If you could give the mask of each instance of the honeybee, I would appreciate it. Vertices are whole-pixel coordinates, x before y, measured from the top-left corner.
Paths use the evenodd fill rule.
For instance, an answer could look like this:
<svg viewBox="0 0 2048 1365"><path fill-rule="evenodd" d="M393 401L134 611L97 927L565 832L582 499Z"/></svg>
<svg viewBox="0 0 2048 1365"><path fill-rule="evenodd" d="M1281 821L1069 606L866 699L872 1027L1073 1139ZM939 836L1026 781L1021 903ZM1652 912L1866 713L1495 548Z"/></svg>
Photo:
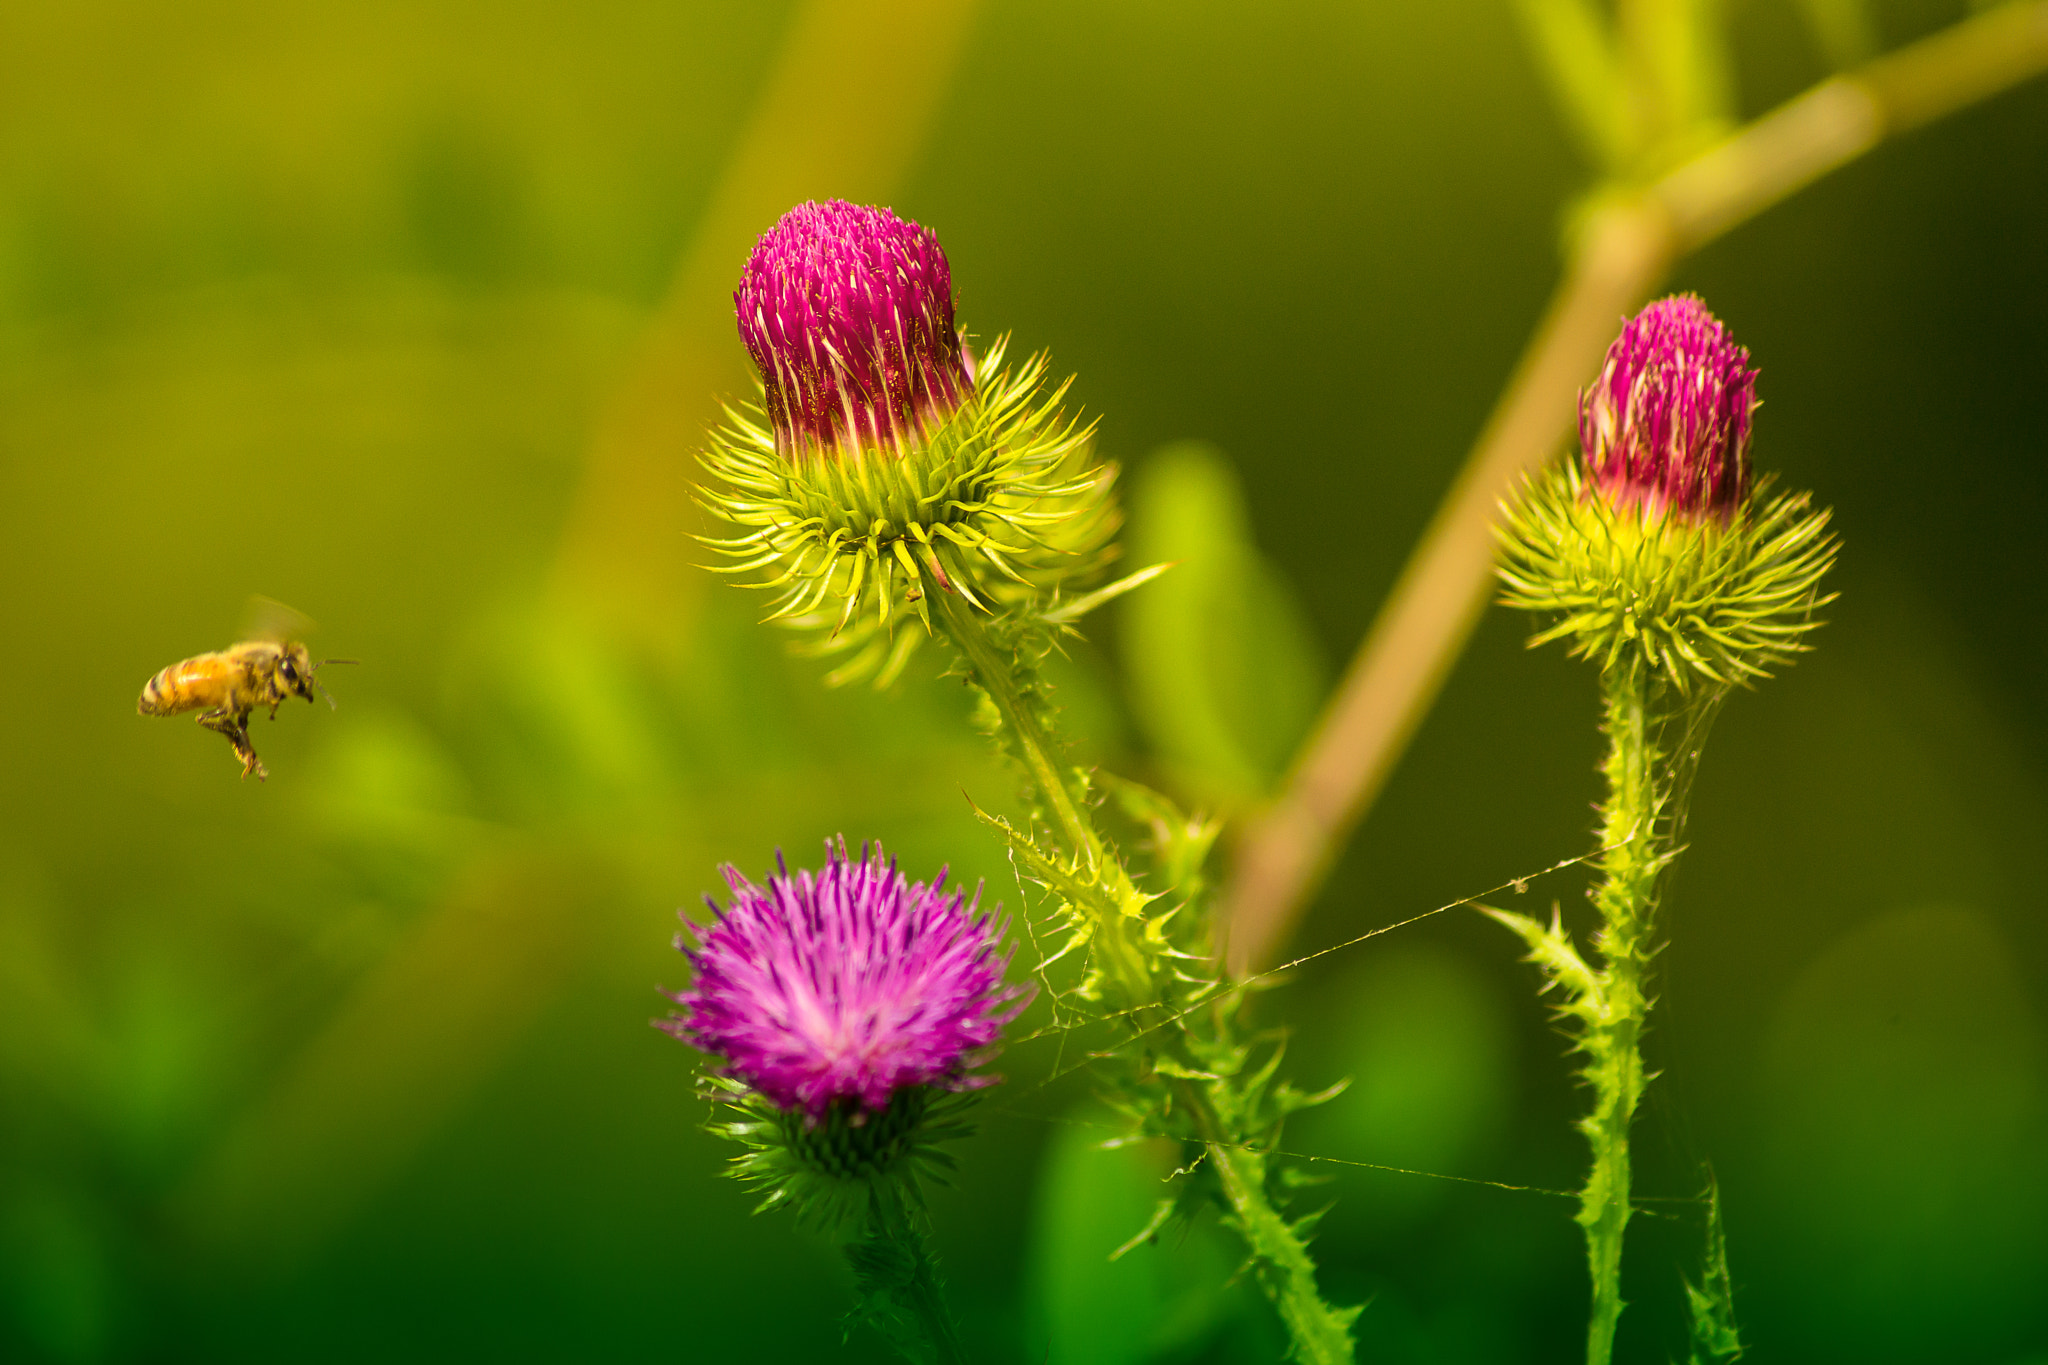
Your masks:
<svg viewBox="0 0 2048 1365"><path fill-rule="evenodd" d="M317 669L327 663L355 663L345 659L311 660L306 644L283 638L281 630L271 638L251 639L166 666L147 682L138 701L138 713L149 717L201 710L197 723L226 737L243 765L243 777L267 778L267 771L252 746L246 725L253 711L266 705L273 721L280 706L295 695L313 703L316 691L333 708L336 704L317 679ZM261 603L302 623L305 619L274 603Z"/></svg>

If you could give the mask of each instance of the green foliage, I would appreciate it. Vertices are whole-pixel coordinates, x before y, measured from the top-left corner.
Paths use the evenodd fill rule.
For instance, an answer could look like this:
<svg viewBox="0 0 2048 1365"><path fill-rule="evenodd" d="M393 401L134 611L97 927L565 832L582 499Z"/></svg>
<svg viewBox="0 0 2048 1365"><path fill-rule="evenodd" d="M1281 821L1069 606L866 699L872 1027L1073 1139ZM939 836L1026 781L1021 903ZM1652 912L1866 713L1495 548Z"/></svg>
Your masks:
<svg viewBox="0 0 2048 1365"><path fill-rule="evenodd" d="M1195 1220L1205 1206L1211 1207L1244 1247L1243 1267L1278 1313L1289 1334L1290 1359L1320 1365L1353 1359L1352 1325L1362 1308L1331 1305L1322 1297L1308 1245L1324 1209L1289 1215L1298 1190L1319 1182L1274 1153L1288 1118L1305 1109L1325 1103L1343 1090L1344 1082L1307 1094L1279 1076L1287 1039L1280 1031L1251 1032L1243 1026L1244 992L1228 989L1201 1007L1187 1006L1167 1019L1172 1028L1141 1047L1127 1049L1100 1066L1101 1099L1120 1116L1131 1139L1170 1137L1189 1155L1146 1226L1125 1244L1124 1251ZM1189 976L1190 994L1209 993L1202 976Z"/></svg>
<svg viewBox="0 0 2048 1365"><path fill-rule="evenodd" d="M1320 706L1327 681L1318 646L1284 578L1253 543L1238 479L1220 450L1185 441L1156 450L1138 471L1131 496L1130 554L1139 562L1172 561L1174 572L1123 606L1119 645L1135 714L1153 754L1188 797L1227 812L1249 806L1268 796Z"/></svg>
<svg viewBox="0 0 2048 1365"><path fill-rule="evenodd" d="M1548 983L1562 988L1563 996L1557 1007L1562 1014L1581 1021L1597 1020L1607 1012L1597 972L1585 961L1556 913L1548 925L1530 916L1489 907L1478 908L1520 936L1531 951L1528 960L1539 967Z"/></svg>
<svg viewBox="0 0 2048 1365"><path fill-rule="evenodd" d="M1098 779L1124 814L1146 831L1147 841L1141 851L1146 854L1154 883L1169 889L1179 904L1201 905L1210 887L1205 865L1223 826L1220 820L1184 812L1166 797L1137 783L1109 774L1098 774Z"/></svg>
<svg viewBox="0 0 2048 1365"><path fill-rule="evenodd" d="M787 1206L804 1222L840 1238L854 1277L855 1304L847 1319L848 1331L863 1323L887 1338L912 1365L959 1365L963 1357L925 1230L924 1181L943 1179L956 1163L940 1144L969 1137L973 1130L962 1118L976 1096L924 1087L899 1088L884 1111L871 1115L852 1102L835 1104L820 1118L780 1110L732 1078L707 1073L702 1079L703 1091L729 1112L707 1126L710 1132L744 1147L727 1172L762 1194L756 1212Z"/></svg>
<svg viewBox="0 0 2048 1365"><path fill-rule="evenodd" d="M1342 1081L1318 1093L1304 1092L1278 1076L1285 1049L1284 1036L1274 1032L1246 1037L1235 1015L1242 1002L1233 999L1212 1014L1210 1025L1187 1030L1188 1053L1201 1069L1174 1078L1195 1089L1205 1103L1196 1107L1194 1129L1208 1138L1207 1159L1199 1172L1224 1210L1224 1222L1242 1237L1254 1277L1289 1329L1292 1359L1309 1365L1353 1359L1353 1325L1363 1307L1330 1305L1321 1294L1309 1245L1324 1208L1288 1215L1296 1190L1316 1182L1298 1167L1272 1155L1289 1116L1328 1101L1345 1087ZM1174 1074L1171 1062L1160 1062L1161 1073Z"/></svg>
<svg viewBox="0 0 2048 1365"><path fill-rule="evenodd" d="M1605 671L1628 665L1623 656L1640 655L1656 681L1680 691L1752 682L1800 653L1817 609L1834 599L1818 588L1834 559L1837 541L1825 531L1829 513L1811 511L1807 494L1772 494L1765 485L1726 523L1616 507L1586 489L1577 460L1527 481L1497 530L1506 603L1560 619L1531 639L1531 646L1568 638L1573 655L1594 659Z"/></svg>
<svg viewBox="0 0 2048 1365"><path fill-rule="evenodd" d="M1112 1000L1122 1009L1140 1009L1162 1002L1161 981L1172 974L1168 959L1176 952L1166 931L1175 911L1152 912L1157 895L1139 889L1113 848L1103 841L1086 813L1093 794L1090 774L1065 762L1040 664L1053 632L1041 613L1029 607L989 617L954 593L940 596L943 631L958 652L954 668L979 694L973 723L1026 775L1030 823L1021 827L999 817L982 816L1003 836L1019 874L1053 894L1048 933L1063 943L1050 960L1081 952L1088 971L1076 994L1086 1001Z"/></svg>
<svg viewBox="0 0 2048 1365"><path fill-rule="evenodd" d="M1160 964L1176 953L1166 934L1172 911L1156 915L1149 910L1156 897L1140 890L1116 863L1071 857L1005 818L984 814L983 819L1005 841L1020 879L1045 891L1049 899L1037 934L1058 946L1037 966L1040 973L1072 954L1085 964L1083 977L1067 993L1094 1006L1111 999L1125 1015L1158 1005L1156 982L1172 970Z"/></svg>

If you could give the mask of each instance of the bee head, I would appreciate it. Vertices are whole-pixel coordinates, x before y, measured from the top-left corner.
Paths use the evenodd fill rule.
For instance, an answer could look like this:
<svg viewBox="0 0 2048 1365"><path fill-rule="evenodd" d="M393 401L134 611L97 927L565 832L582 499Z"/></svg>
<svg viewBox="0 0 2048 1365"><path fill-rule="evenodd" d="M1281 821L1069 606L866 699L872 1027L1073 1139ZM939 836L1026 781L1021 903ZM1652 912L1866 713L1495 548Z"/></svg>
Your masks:
<svg viewBox="0 0 2048 1365"><path fill-rule="evenodd" d="M302 643L284 644L277 670L278 677L289 694L302 697L310 703L315 700L315 664L311 660L306 646Z"/></svg>

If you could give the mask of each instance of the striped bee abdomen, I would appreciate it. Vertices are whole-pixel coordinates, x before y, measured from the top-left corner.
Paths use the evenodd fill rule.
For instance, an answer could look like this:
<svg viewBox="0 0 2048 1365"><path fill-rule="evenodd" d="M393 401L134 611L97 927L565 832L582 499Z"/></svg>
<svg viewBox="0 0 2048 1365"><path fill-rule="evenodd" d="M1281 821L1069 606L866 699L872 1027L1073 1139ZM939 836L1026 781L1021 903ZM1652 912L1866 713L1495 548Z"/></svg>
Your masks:
<svg viewBox="0 0 2048 1365"><path fill-rule="evenodd" d="M147 682L138 700L138 712L146 716L165 715L207 706L216 706L226 699L229 688L225 661L217 654L208 654L180 661L162 669Z"/></svg>

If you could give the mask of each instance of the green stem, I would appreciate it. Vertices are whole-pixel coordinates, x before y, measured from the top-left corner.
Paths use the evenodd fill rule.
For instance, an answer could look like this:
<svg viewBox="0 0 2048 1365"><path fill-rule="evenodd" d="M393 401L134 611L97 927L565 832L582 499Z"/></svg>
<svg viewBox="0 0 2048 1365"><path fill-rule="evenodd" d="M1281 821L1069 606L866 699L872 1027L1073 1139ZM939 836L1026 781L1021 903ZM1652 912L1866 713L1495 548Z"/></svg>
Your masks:
<svg viewBox="0 0 2048 1365"><path fill-rule="evenodd" d="M1171 963L1162 955L1145 953L1132 935L1142 929L1142 908L1148 901L1094 828L1086 810L1062 778L1048 730L1019 674L1029 666L1005 652L989 634L989 619L955 593L938 592L939 613L948 635L970 666L972 680L991 699L1040 798L1074 855L1095 875L1086 907L1094 920L1096 949L1106 962L1127 1021L1154 1057L1170 1058L1187 1077L1208 1074L1181 1018L1160 1021L1160 1002L1172 999ZM1183 1085L1178 1090L1195 1123L1236 1226L1253 1255L1262 1288L1279 1313L1293 1343L1294 1357L1306 1365L1350 1365L1355 1356L1349 1326L1357 1311L1335 1309L1321 1299L1306 1241L1272 1203L1266 1183L1266 1155L1248 1145L1252 1136L1236 1118L1244 1107L1230 1077L1218 1077L1205 1083Z"/></svg>
<svg viewBox="0 0 2048 1365"><path fill-rule="evenodd" d="M923 1365L965 1365L965 1358L952 1317L946 1307L934 1257L912 1211L894 1182L883 1180L873 1185L866 1240L848 1249L860 1290L879 1300L886 1315L875 1324L891 1336L906 1358Z"/></svg>
<svg viewBox="0 0 2048 1365"><path fill-rule="evenodd" d="M972 680L991 699L1038 794L1080 868L1091 876L1090 886L1099 891L1101 904L1093 906L1099 951L1127 1008L1141 1011L1162 998L1141 949L1131 936L1138 926L1131 912L1140 913L1148 898L1138 891L1120 862L1108 855L1084 808L1062 776L1053 743L1019 676L1026 664L1000 650L989 635L989 619L957 593L936 592L946 632L969 665Z"/></svg>
<svg viewBox="0 0 2048 1365"><path fill-rule="evenodd" d="M1593 898L1602 923L1596 942L1601 954L1601 1011L1588 1022L1582 1044L1589 1058L1584 1071L1595 1098L1592 1112L1580 1124L1592 1147L1592 1163L1577 1217L1586 1234L1592 1283L1592 1300L1587 1349L1587 1365L1609 1365L1620 1312L1623 1236L1630 1214L1629 1129L1645 1084L1640 1043L1648 1004L1644 983L1650 957L1656 878L1671 857L1660 841L1658 822L1666 798L1657 781L1658 752L1650 703L1651 681L1642 665L1627 660L1604 673L1603 689L1609 752L1604 767L1609 791L1601 834L1603 879Z"/></svg>
<svg viewBox="0 0 2048 1365"><path fill-rule="evenodd" d="M1351 1365L1355 1357L1350 1327L1357 1310L1337 1310L1323 1300L1316 1283L1316 1267L1298 1230L1277 1212L1266 1195L1266 1154L1242 1147L1209 1142L1206 1151L1242 1238L1255 1256L1261 1287L1280 1315L1293 1344L1294 1358L1304 1365Z"/></svg>
<svg viewBox="0 0 2048 1365"><path fill-rule="evenodd" d="M1033 707L1029 706L1018 685L1016 661L1001 657L989 638L986 621L977 615L976 608L957 592L937 591L936 595L948 636L961 651L973 671L973 681L987 693L1009 727L1022 762L1070 846L1090 867L1101 861L1101 843L1060 774L1052 747Z"/></svg>

